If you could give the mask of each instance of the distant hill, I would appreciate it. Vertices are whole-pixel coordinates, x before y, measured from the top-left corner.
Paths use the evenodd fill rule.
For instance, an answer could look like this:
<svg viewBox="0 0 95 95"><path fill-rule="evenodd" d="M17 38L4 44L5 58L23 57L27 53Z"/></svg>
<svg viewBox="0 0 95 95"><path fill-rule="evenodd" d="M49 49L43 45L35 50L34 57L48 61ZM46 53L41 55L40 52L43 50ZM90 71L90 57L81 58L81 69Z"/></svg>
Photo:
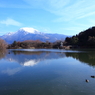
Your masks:
<svg viewBox="0 0 95 95"><path fill-rule="evenodd" d="M47 41L54 42L57 40L66 40L64 39L68 36L61 34L56 34L44 33L37 30L33 28L24 27L26 28L22 28L20 29L16 32L6 34L2 36L0 36L0 38L4 39L6 42L11 44L12 43L15 41L19 41L32 40L39 40L43 42Z"/></svg>
<svg viewBox="0 0 95 95"><path fill-rule="evenodd" d="M88 29L79 33L78 35L70 37L68 37L65 39L65 43L68 45L77 45L83 47L95 47L95 27L92 27Z"/></svg>

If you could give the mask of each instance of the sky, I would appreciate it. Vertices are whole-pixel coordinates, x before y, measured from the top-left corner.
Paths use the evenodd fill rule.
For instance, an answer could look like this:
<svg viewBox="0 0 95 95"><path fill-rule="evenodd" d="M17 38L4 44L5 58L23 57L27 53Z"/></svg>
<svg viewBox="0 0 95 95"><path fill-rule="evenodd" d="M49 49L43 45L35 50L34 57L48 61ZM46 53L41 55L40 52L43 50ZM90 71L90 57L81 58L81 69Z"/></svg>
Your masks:
<svg viewBox="0 0 95 95"><path fill-rule="evenodd" d="M0 0L0 35L3 35L10 32L15 32L21 28L25 27L29 27L34 28L40 31L40 32L51 33L57 33L67 35L75 35L82 31L83 31L95 25L95 0Z"/></svg>

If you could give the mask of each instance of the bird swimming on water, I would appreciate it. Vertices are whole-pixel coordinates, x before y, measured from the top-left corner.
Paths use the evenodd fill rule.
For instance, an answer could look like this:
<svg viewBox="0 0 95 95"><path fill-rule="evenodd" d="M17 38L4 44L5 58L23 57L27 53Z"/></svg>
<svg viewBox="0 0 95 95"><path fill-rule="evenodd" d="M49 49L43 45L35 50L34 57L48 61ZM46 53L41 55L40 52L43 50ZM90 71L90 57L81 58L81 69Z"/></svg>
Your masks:
<svg viewBox="0 0 95 95"><path fill-rule="evenodd" d="M95 78L95 76L90 76L93 78Z"/></svg>
<svg viewBox="0 0 95 95"><path fill-rule="evenodd" d="M84 81L89 82L89 80L87 79Z"/></svg>

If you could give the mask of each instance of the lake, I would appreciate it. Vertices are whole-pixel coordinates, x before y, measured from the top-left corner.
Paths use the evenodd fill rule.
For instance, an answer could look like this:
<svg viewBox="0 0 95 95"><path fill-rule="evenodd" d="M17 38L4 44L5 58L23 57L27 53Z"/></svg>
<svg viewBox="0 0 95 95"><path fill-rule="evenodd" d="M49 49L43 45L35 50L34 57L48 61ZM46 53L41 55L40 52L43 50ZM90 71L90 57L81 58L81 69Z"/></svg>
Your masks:
<svg viewBox="0 0 95 95"><path fill-rule="evenodd" d="M19 49L15 50L9 50L6 52L0 52L0 95L95 95L95 78L90 76L95 76L95 50L70 50L52 49ZM86 83L86 79L90 81Z"/></svg>

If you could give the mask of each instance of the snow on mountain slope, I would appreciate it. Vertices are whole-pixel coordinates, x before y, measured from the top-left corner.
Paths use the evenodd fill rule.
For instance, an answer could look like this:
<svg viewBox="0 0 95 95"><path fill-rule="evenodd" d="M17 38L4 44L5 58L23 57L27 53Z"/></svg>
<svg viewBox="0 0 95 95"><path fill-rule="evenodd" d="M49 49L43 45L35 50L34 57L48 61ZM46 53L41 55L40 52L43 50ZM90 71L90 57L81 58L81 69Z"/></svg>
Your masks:
<svg viewBox="0 0 95 95"><path fill-rule="evenodd" d="M33 28L23 27L25 28L20 28L17 32L9 33L2 36L0 36L0 38L4 39L7 43L13 43L15 41L19 41L32 40L40 40L44 42L46 41L55 42L57 40L63 40L68 36L61 34L56 34L44 33L37 30Z"/></svg>
<svg viewBox="0 0 95 95"><path fill-rule="evenodd" d="M37 30L33 28L23 27L25 28L20 28L19 32L20 31L24 31L28 33L37 34L38 34L42 33Z"/></svg>

